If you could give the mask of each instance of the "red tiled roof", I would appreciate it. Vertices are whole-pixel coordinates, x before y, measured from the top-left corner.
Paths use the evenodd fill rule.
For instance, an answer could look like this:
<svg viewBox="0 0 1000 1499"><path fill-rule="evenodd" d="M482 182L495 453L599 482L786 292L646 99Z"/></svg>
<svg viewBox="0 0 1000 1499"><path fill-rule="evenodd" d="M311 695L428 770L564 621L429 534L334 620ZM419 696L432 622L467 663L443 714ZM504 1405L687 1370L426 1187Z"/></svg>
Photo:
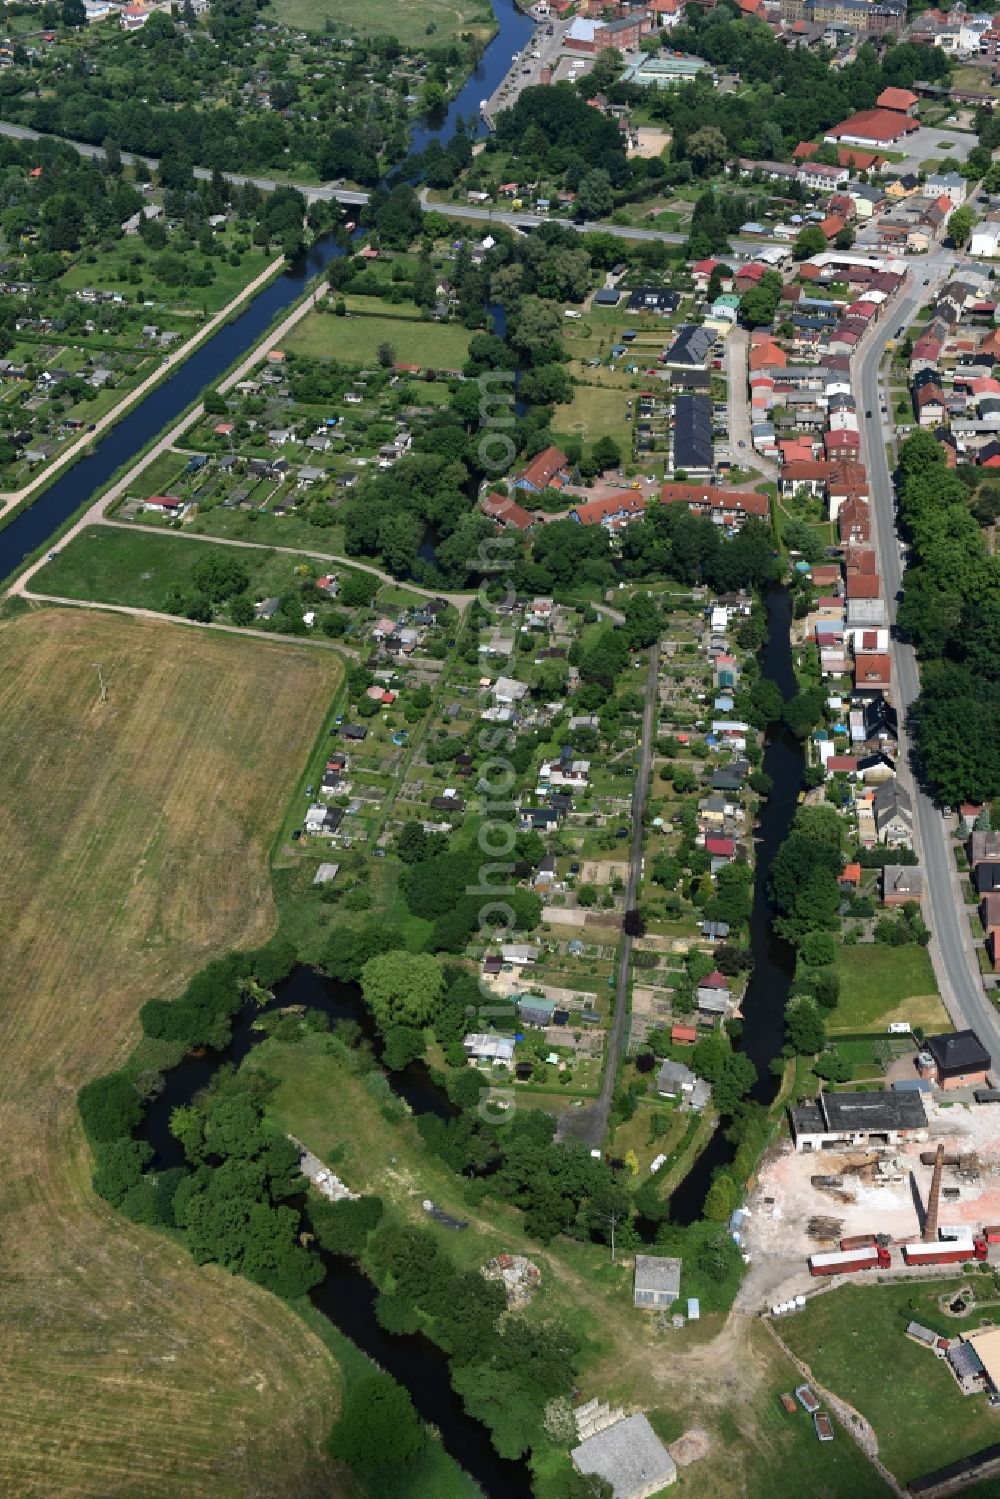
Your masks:
<svg viewBox="0 0 1000 1499"><path fill-rule="evenodd" d="M580 523L586 525L602 524L607 519L621 515L626 518L633 518L643 513L646 506L646 498L638 492L629 490L620 492L575 506L572 512Z"/></svg>
<svg viewBox="0 0 1000 1499"><path fill-rule="evenodd" d="M509 526L516 530L527 531L535 524L534 517L508 496L492 494L482 500L479 507L482 513L502 526Z"/></svg>
<svg viewBox="0 0 1000 1499"><path fill-rule="evenodd" d="M855 545L847 548L845 552L845 566L848 572L856 572L866 575L873 575L877 573L876 555L874 549L870 547L860 547Z"/></svg>
<svg viewBox="0 0 1000 1499"><path fill-rule="evenodd" d="M889 685L891 676L891 668L890 657L882 652L874 654L861 654L856 656L854 666L854 679L856 685L862 684Z"/></svg>
<svg viewBox="0 0 1000 1499"><path fill-rule="evenodd" d="M539 490L547 487L559 472L567 467L568 460L563 452L554 446L550 446L536 455L518 476Z"/></svg>
<svg viewBox="0 0 1000 1499"><path fill-rule="evenodd" d="M848 571L846 578L846 591L848 599L876 599L881 597L881 581L877 574Z"/></svg>
<svg viewBox="0 0 1000 1499"><path fill-rule="evenodd" d="M805 482L817 480L826 480L831 476L832 466L829 461L821 460L799 460L785 463L781 472L782 481L787 480L791 482Z"/></svg>
<svg viewBox="0 0 1000 1499"><path fill-rule="evenodd" d="M827 136L838 139L846 135L865 140L888 143L898 140L901 136L914 132L919 128L917 122L902 113L884 108L876 108L858 112L826 132Z"/></svg>
<svg viewBox="0 0 1000 1499"><path fill-rule="evenodd" d="M879 95L875 101L878 108L894 111L899 111L904 113L918 104L918 96L908 90L888 85Z"/></svg>
<svg viewBox="0 0 1000 1499"><path fill-rule="evenodd" d="M659 491L662 504L682 502L701 508L724 512L740 512L766 519L770 510L768 496L756 492L727 488L677 483L665 483Z"/></svg>

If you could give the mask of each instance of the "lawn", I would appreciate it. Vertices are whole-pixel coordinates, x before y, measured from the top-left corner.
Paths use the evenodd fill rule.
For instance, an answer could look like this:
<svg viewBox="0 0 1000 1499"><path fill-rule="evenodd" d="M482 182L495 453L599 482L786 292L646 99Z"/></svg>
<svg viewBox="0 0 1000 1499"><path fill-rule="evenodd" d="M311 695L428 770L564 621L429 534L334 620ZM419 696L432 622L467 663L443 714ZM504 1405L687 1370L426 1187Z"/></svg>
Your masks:
<svg viewBox="0 0 1000 1499"><path fill-rule="evenodd" d="M124 1061L138 1039L137 1009L150 997L172 992L212 954L265 940L275 926L266 857L287 798L340 679L333 655L75 610L31 610L0 627L0 752L9 791L0 810L0 925L0 1040L5 1060L0 1085L4 1138L0 1190L4 1219L4 1356L0 1364L0 1493L241 1497L253 1492L327 1495L343 1491L319 1445L336 1409L337 1367L292 1311L261 1290L214 1267L196 1268L185 1250L159 1234L130 1224L91 1194L90 1161L74 1105L78 1086ZM102 663L109 699L100 702L94 663Z"/></svg>
<svg viewBox="0 0 1000 1499"><path fill-rule="evenodd" d="M417 364L424 368L461 369L467 357L470 332L458 323L434 323L402 312L394 316L383 313L363 313L344 318L317 311L309 314L300 322L284 344L285 350L302 355L334 359L346 365L375 366L380 345L391 344L396 362Z"/></svg>
<svg viewBox="0 0 1000 1499"><path fill-rule="evenodd" d="M270 10L276 22L296 29L320 31L329 20L340 34L395 36L407 47L439 46L455 40L461 33L471 31L485 39L496 31L496 20L487 0L319 0L275 0Z"/></svg>
<svg viewBox="0 0 1000 1499"><path fill-rule="evenodd" d="M294 581L295 556L276 553L264 546L235 549L167 532L159 534L137 530L126 525L89 526L38 572L33 585L40 594L162 610L169 591L175 587L193 591L192 570L197 560L207 554L237 556L249 575L249 592L257 599L284 592ZM325 541L325 533L317 533L316 542Z"/></svg>
<svg viewBox="0 0 1000 1499"><path fill-rule="evenodd" d="M60 279L59 285L68 295L84 287L96 287L119 291L124 286L132 299L140 291L159 308L176 313L182 312L199 315L204 311L210 315L229 303L246 285L262 272L274 257L256 249L242 252L239 267L230 265L227 257L222 255L210 258L214 281L207 287L170 287L157 278L153 268L158 257L146 253L140 239L128 238L109 249L102 249L101 255L92 262L82 255ZM137 284L123 282L118 271L128 271L136 254L141 257L141 281ZM189 327L187 333L196 331L194 327ZM130 343L136 335L129 333Z"/></svg>
<svg viewBox="0 0 1000 1499"><path fill-rule="evenodd" d="M903 1484L996 1441L997 1419L981 1395L964 1397L945 1364L904 1336L906 1323L915 1318L951 1335L979 1324L979 1315L960 1321L940 1318L936 1297L950 1282L925 1282L882 1286L847 1286L811 1299L804 1310L780 1325L786 1343L810 1366L816 1379L856 1407L874 1426L881 1458Z"/></svg>
<svg viewBox="0 0 1000 1499"><path fill-rule="evenodd" d="M552 425L553 434L557 437L579 438L591 445L599 437L608 435L618 443L624 459L628 459L631 453L632 417L626 413L626 403L633 397L630 390L614 390L605 386L576 385L571 404L557 406L553 414Z"/></svg>
<svg viewBox="0 0 1000 1499"><path fill-rule="evenodd" d="M936 993L936 984L926 949L915 945L896 947L879 944L862 944L840 948L838 964L841 986L840 1002L831 1017L830 1031L884 1030L890 1021L902 1020L928 1028L947 1027L947 1016Z"/></svg>

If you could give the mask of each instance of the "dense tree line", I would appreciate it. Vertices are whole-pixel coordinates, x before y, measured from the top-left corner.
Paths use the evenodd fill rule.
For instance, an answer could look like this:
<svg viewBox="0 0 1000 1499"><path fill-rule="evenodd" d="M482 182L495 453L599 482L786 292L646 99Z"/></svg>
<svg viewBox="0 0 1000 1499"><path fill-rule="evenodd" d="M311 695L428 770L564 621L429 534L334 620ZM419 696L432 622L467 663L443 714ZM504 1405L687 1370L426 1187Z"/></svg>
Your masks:
<svg viewBox="0 0 1000 1499"><path fill-rule="evenodd" d="M1000 795L1000 670L995 643L1000 629L1000 559L987 553L979 526L970 509L968 490L959 477L945 467L943 451L928 432L916 432L901 448L898 490L900 523L911 547L897 623L901 635L913 643L921 659L921 691L912 711L914 737L922 776L935 795L945 802L988 801Z"/></svg>

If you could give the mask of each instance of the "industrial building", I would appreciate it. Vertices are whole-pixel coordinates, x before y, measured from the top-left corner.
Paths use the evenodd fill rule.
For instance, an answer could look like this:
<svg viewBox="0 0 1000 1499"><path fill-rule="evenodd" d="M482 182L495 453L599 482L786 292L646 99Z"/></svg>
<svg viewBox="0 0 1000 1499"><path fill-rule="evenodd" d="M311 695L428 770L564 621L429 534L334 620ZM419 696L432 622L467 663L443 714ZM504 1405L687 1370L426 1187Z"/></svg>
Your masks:
<svg viewBox="0 0 1000 1499"><path fill-rule="evenodd" d="M927 1138L927 1119L920 1092L896 1092L820 1093L815 1101L803 1102L789 1109L790 1124L796 1152L898 1144Z"/></svg>

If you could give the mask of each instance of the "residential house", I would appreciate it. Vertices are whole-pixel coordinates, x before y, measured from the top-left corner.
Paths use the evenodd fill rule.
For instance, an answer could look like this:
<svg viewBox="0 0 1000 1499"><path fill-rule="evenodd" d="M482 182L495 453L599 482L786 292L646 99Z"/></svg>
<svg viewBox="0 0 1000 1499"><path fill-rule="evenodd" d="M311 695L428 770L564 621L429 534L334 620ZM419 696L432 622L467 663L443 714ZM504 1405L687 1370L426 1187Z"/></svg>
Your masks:
<svg viewBox="0 0 1000 1499"><path fill-rule="evenodd" d="M879 841L890 847L912 847L913 815L911 798L897 779L893 778L875 786L873 794L873 809L876 831Z"/></svg>
<svg viewBox="0 0 1000 1499"><path fill-rule="evenodd" d="M550 446L535 456L513 481L514 488L532 493L539 493L550 487L557 488L570 481L571 472L566 455L558 448Z"/></svg>
<svg viewBox="0 0 1000 1499"><path fill-rule="evenodd" d="M902 905L910 901L921 901L923 896L923 875L920 865L894 865L888 864L883 867L881 878L883 903L887 905Z"/></svg>
<svg viewBox="0 0 1000 1499"><path fill-rule="evenodd" d="M925 1035L922 1048L933 1060L934 1079L939 1087L946 1091L957 1088L983 1086L987 1085L991 1062L991 1056L974 1031L968 1029L943 1034Z"/></svg>

